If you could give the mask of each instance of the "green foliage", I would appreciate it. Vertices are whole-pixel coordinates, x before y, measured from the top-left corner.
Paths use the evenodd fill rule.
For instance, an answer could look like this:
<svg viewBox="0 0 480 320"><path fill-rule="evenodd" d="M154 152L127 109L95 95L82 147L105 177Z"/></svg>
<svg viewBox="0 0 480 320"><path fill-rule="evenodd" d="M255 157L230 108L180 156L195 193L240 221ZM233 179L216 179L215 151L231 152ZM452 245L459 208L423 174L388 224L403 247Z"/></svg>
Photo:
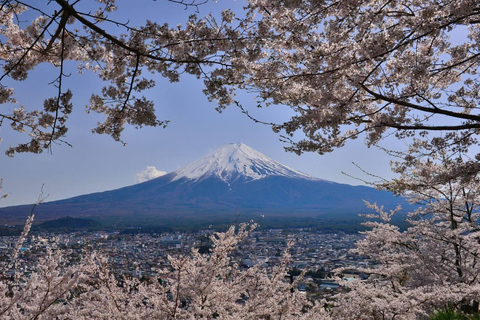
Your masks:
<svg viewBox="0 0 480 320"><path fill-rule="evenodd" d="M480 320L480 314L468 315L455 310L454 310L450 308L449 309L438 311L432 316L428 319L431 320Z"/></svg>
<svg viewBox="0 0 480 320"><path fill-rule="evenodd" d="M22 228L17 226L13 227L2 227L4 226L0 227L0 236L18 236L21 234Z"/></svg>
<svg viewBox="0 0 480 320"><path fill-rule="evenodd" d="M67 216L58 219L47 221L39 225L34 226L34 231L48 231L53 232L53 231L61 233L83 230L87 230L91 231L98 230L102 230L102 225L98 222L94 220L90 219L82 218L75 218Z"/></svg>
<svg viewBox="0 0 480 320"><path fill-rule="evenodd" d="M288 274L295 277L300 275L302 272L303 271L296 267L293 268L288 271Z"/></svg>

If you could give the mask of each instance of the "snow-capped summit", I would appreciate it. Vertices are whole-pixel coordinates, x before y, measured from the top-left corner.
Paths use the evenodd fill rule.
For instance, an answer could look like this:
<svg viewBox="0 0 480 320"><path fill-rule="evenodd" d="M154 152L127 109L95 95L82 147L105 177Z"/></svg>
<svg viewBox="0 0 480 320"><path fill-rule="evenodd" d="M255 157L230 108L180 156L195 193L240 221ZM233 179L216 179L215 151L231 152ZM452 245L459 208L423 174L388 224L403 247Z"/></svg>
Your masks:
<svg viewBox="0 0 480 320"><path fill-rule="evenodd" d="M242 143L230 143L222 146L212 151L203 157L174 172L175 176L172 181L178 180L184 178L191 180L201 180L208 177L216 177L228 183L241 179L245 181L251 181L261 179L270 176L280 176L313 180L314 178L305 174L290 168L270 158Z"/></svg>
<svg viewBox="0 0 480 320"><path fill-rule="evenodd" d="M119 189L79 196L68 199L42 204L36 211L42 221L64 217L66 212L72 217L85 217L110 224L113 220L116 225L195 227L205 227L212 224L223 226L232 222L234 217L240 212L245 219L258 219L259 215L266 214L272 226L304 226L313 223L323 226L329 217L338 222L339 217L345 221L354 221L365 208L363 200L380 203L388 209L393 209L400 204L408 209L408 204L404 200L386 192L382 192L370 187L345 185L311 177L279 163L241 143L236 143L223 146L211 152L202 158L178 170L154 179ZM31 206L0 208L0 223L22 223L25 218L21 215L30 211Z"/></svg>

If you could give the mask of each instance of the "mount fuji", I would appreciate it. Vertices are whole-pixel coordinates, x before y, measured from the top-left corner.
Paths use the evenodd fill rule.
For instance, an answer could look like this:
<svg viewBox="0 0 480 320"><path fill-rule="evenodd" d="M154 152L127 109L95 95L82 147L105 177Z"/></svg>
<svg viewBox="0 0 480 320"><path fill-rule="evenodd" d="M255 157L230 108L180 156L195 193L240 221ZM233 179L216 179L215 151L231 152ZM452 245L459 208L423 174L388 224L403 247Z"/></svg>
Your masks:
<svg viewBox="0 0 480 320"><path fill-rule="evenodd" d="M288 167L266 156L242 143L234 143L225 145L209 153L203 157L174 172L175 176L172 181L183 179L198 181L209 178L217 178L224 182L228 185L237 181L248 182L265 178L272 176L278 176L299 179L316 179Z"/></svg>
<svg viewBox="0 0 480 320"><path fill-rule="evenodd" d="M358 214L367 212L363 201L376 202L390 209L405 203L404 199L364 186L354 186L327 181L307 175L284 165L241 143L235 143L222 146L186 166L158 178L138 184L110 191L89 194L58 201L45 203L38 207L36 217L37 221L46 221L66 216L92 218L105 224L116 225L136 225L141 226L164 225L179 227L202 226L233 223L239 213L243 219L258 219L261 215L265 215L262 225L283 226L305 225L306 221L324 223L335 221L358 221ZM18 206L14 207L0 208L0 221L22 223L30 210L31 206Z"/></svg>

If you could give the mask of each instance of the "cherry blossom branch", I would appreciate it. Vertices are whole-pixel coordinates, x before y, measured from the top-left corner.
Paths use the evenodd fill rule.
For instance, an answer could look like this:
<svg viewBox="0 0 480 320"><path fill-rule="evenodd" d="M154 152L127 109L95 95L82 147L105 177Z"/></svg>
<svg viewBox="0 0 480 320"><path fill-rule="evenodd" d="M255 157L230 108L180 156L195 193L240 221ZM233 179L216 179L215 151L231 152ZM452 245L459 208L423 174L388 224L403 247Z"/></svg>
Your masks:
<svg viewBox="0 0 480 320"><path fill-rule="evenodd" d="M360 85L364 90L376 98L380 100L386 101L395 104L403 106L420 111L437 114L445 115L451 117L469 120L480 121L480 116L461 113L451 111L442 109L425 107L408 102L389 97L378 93L371 90L365 85ZM472 128L476 128L475 124Z"/></svg>
<svg viewBox="0 0 480 320"><path fill-rule="evenodd" d="M54 18L60 14L58 12L43 29L41 33L34 39L33 43L29 46L18 60L11 66L6 69L6 70L1 77L0 75L0 81L1 81L7 76L16 68L20 65L25 58L39 41L40 41L41 37L45 34L48 28L55 20Z"/></svg>
<svg viewBox="0 0 480 320"><path fill-rule="evenodd" d="M200 6L207 3L210 0L203 0L196 4L197 0L190 0L190 2L188 2L184 0L167 0L170 2L178 4L185 6L185 10L186 9L189 7L195 7L197 12L199 12L199 6Z"/></svg>
<svg viewBox="0 0 480 320"><path fill-rule="evenodd" d="M57 123L59 116L60 105L60 101L62 96L62 81L64 74L64 52L65 46L64 42L65 32L64 30L61 30L62 36L61 41L61 45L60 66L59 77L57 78L58 86L58 92L56 100L55 115L54 120L52 125L52 129L49 140L46 145L46 148L50 148L50 152L51 150L51 145L54 140L55 136L55 131L57 127ZM67 113L69 112L65 112L63 113ZM51 41L49 44L52 43ZM63 15L62 18L63 20Z"/></svg>
<svg viewBox="0 0 480 320"><path fill-rule="evenodd" d="M180 64L189 63L201 63L216 64L226 66L225 64L218 61L212 61L208 60L198 59L191 57L191 59L182 59L166 58L152 55L137 48L128 45L123 42L91 22L86 19L80 14L65 0L55 0L60 6L72 16L76 18L80 22L87 27L110 41L114 44L122 48L131 53L154 60L164 62L172 62Z"/></svg>
<svg viewBox="0 0 480 320"><path fill-rule="evenodd" d="M138 71L139 73L140 59L140 55L137 55L133 73L132 74L131 79L127 93L122 107L120 111L121 112L125 111L124 110L127 106L134 87L134 85L136 78Z"/></svg>
<svg viewBox="0 0 480 320"><path fill-rule="evenodd" d="M248 118L256 123L272 126L279 126L278 124L266 122L259 120L250 115L250 113L246 110L244 108L238 101L234 101L235 105L240 109L242 113L246 115Z"/></svg>

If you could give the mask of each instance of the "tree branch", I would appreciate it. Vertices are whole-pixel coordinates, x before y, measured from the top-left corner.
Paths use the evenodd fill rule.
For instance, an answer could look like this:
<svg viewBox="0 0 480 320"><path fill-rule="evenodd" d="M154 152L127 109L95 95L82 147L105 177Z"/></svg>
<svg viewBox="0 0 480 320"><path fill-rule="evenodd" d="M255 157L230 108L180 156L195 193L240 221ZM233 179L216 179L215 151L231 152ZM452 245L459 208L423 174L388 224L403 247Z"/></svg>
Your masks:
<svg viewBox="0 0 480 320"><path fill-rule="evenodd" d="M436 108L431 108L422 106L408 102L389 97L386 96L373 91L363 84L359 84L364 90L377 99L389 102L409 108L424 112L436 114L440 114L456 118L475 121L480 122L480 115L473 115L455 112L447 110ZM467 128L472 128L471 126ZM475 126L472 127L475 128Z"/></svg>

